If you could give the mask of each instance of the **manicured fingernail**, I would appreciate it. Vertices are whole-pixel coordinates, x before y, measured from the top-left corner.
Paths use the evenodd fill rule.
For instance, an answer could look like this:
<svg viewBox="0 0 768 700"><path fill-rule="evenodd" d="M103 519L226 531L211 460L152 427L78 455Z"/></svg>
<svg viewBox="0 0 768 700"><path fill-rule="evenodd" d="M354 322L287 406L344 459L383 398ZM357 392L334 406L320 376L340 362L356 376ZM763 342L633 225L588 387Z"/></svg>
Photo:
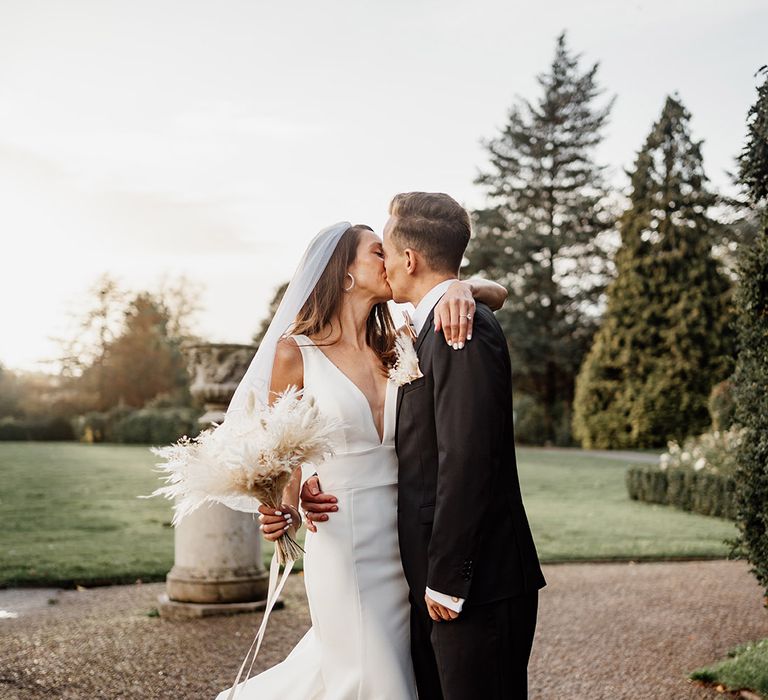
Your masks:
<svg viewBox="0 0 768 700"><path fill-rule="evenodd" d="M289 526L286 526L283 530L283 532L285 532L289 530L290 529Z"/></svg>
<svg viewBox="0 0 768 700"><path fill-rule="evenodd" d="M465 343L461 342L458 345L458 349L460 350L464 348L464 344Z"/></svg>
<svg viewBox="0 0 768 700"><path fill-rule="evenodd" d="M289 512L287 515L286 513L283 517L288 520L292 518L292 516Z"/></svg>
<svg viewBox="0 0 768 700"><path fill-rule="evenodd" d="M467 336L467 340L471 340L472 336L473 335L469 334Z"/></svg>
<svg viewBox="0 0 768 700"><path fill-rule="evenodd" d="M459 343L453 343L453 348L454 350L458 350L459 348Z"/></svg>
<svg viewBox="0 0 768 700"><path fill-rule="evenodd" d="M337 506L333 506L332 509L333 512L338 511L338 507Z"/></svg>
<svg viewBox="0 0 768 700"><path fill-rule="evenodd" d="M332 498L331 502L333 503L337 503L337 499L335 498L336 497Z"/></svg>
<svg viewBox="0 0 768 700"><path fill-rule="evenodd" d="M260 525L259 528L262 531L264 531L265 527L264 525Z"/></svg>
<svg viewBox="0 0 768 700"><path fill-rule="evenodd" d="M281 511L275 511L275 513L278 517L279 516L283 514Z"/></svg>

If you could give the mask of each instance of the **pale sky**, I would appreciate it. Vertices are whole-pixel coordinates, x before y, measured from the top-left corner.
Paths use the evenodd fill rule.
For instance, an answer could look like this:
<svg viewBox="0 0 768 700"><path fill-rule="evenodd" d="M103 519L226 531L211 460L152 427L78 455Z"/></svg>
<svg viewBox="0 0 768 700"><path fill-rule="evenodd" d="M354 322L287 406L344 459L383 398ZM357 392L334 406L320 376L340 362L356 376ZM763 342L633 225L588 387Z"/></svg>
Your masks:
<svg viewBox="0 0 768 700"><path fill-rule="evenodd" d="M615 184L626 186L622 168L629 167L668 95L676 89L691 113L694 137L704 139L705 167L715 186L723 187L743 140L745 115L755 96L755 71L768 60L768 4L763 0L677 0L512 2L497 0L323 1L200 0L0 0L0 298L3 306L0 363L33 370L58 350L49 337L67 332L67 312L81 307L88 288L106 271L130 289L153 288L162 276L185 274L206 285L198 330L214 341L249 342L278 283L289 278L306 242L322 227L340 220L369 223L380 232L392 194L409 190L446 191L470 207L482 204L481 191L471 183L486 159L479 139L495 136L516 95L538 98L535 75L549 67L557 34L566 28L571 49L583 53L583 66L600 61L599 82L618 98L599 158L612 166Z"/></svg>

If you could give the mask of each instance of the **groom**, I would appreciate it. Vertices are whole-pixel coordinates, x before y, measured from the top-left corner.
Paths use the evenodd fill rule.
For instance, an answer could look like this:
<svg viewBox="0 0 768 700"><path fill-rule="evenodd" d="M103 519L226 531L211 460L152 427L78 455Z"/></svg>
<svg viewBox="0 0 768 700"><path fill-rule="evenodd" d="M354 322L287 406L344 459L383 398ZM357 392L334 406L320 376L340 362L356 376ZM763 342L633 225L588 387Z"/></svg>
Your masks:
<svg viewBox="0 0 768 700"><path fill-rule="evenodd" d="M536 623L539 589L545 585L521 496L514 449L511 365L505 337L493 313L484 304L477 304L471 339L463 350L455 350L434 332L433 308L457 276L470 233L468 213L447 194L416 192L396 195L390 204L390 216L383 233L386 273L396 302L411 302L416 308L413 317L414 344L423 376L400 387L397 400L396 449L399 461L398 526L402 564L411 594L411 648L420 700L515 699L527 698L527 669ZM302 489L302 507L315 522L327 519L331 494L323 494L314 477Z"/></svg>

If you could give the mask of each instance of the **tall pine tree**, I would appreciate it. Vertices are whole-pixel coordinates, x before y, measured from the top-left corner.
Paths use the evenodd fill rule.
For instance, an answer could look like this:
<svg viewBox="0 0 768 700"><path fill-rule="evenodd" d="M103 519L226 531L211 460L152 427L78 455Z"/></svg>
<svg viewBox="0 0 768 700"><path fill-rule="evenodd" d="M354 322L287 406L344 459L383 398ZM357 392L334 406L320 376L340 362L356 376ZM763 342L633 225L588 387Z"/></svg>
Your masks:
<svg viewBox="0 0 768 700"><path fill-rule="evenodd" d="M758 98L749 113L747 142L740 156L740 179L754 209L762 214L761 229L752 244L742 246L739 269L739 281L736 299L740 348L734 378L737 421L746 428L740 451L735 479L737 483L737 523L740 534L738 544L753 566L752 570L765 591L768 606L768 215L765 210L768 203L768 66L761 69L764 79L758 90Z"/></svg>
<svg viewBox="0 0 768 700"><path fill-rule="evenodd" d="M564 443L570 441L570 411L575 376L596 327L596 314L608 275L608 255L597 238L613 226L613 217L606 203L607 190L602 167L593 160L594 148L599 144L614 100L599 108L595 103L602 91L596 83L597 64L582 72L578 56L567 50L565 33L559 35L551 68L536 78L543 91L535 105L525 99L513 106L501 134L486 143L491 167L474 181L486 191L489 206L473 213L475 234L468 249L469 271L503 283L511 294L498 316L509 338L517 390L531 396L543 410L538 440Z"/></svg>
<svg viewBox="0 0 768 700"><path fill-rule="evenodd" d="M709 424L707 401L711 387L729 374L734 341L728 325L729 284L711 253L719 226L708 214L716 198L707 188L699 142L693 141L689 129L690 115L677 97L667 97L660 119L656 122L636 160L631 182L630 206L618 221L622 242L616 257L617 278L610 284L605 318L578 376L574 409L574 434L586 448L654 447L703 431Z"/></svg>

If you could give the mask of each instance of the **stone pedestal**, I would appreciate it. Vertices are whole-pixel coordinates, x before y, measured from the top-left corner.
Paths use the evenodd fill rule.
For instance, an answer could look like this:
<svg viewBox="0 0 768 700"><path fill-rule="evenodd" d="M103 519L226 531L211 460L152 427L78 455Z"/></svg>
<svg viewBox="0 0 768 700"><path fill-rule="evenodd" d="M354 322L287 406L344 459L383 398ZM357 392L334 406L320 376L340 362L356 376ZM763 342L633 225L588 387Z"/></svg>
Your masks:
<svg viewBox="0 0 768 700"><path fill-rule="evenodd" d="M175 530L175 558L173 567L167 576L166 594L159 596L159 611L162 616L177 618L248 612L265 606L269 575L262 564L261 537L257 515L236 511L219 504L203 506L183 520ZM185 346L193 379L191 389L192 395L204 402L206 413L200 419L201 426L206 427L212 422L222 423L226 408L255 351L252 346L203 344Z"/></svg>

